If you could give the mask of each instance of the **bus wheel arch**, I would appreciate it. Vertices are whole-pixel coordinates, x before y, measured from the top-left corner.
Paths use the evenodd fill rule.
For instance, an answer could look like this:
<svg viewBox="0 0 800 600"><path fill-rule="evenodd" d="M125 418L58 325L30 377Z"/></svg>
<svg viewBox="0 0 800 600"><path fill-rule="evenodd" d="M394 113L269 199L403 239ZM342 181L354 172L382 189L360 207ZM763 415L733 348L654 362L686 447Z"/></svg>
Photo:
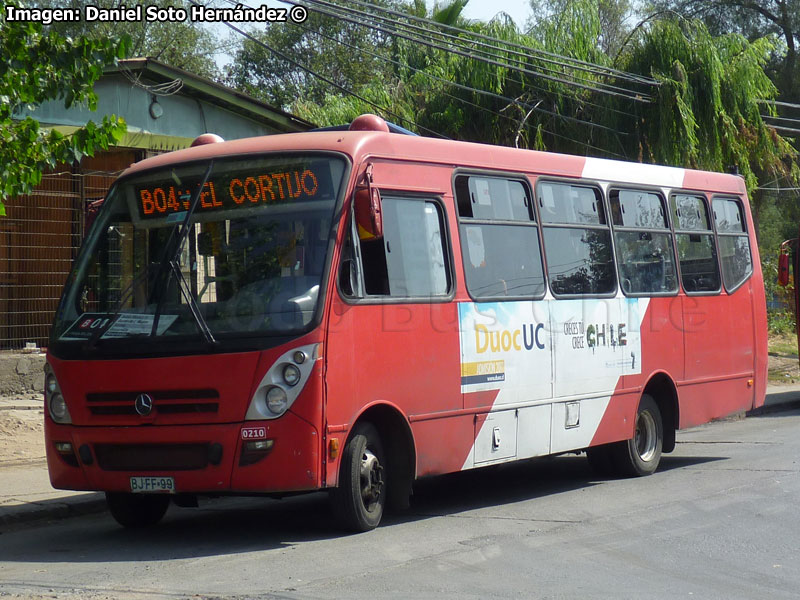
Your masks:
<svg viewBox="0 0 800 600"><path fill-rule="evenodd" d="M332 490L334 509L341 522L350 530L364 531L374 528L380 519L374 520L359 512L354 492L356 463L361 462L362 471L374 463L373 457L382 463L379 468L382 481L386 485L385 502L388 507L396 509L407 508L416 470L416 456L414 440L408 422L399 410L387 404L376 404L364 411L355 422L345 443L339 469L338 486ZM372 444L374 452L367 452L356 458L353 453L368 449Z"/></svg>
<svg viewBox="0 0 800 600"><path fill-rule="evenodd" d="M664 434L663 417L658 404L653 397L647 393L643 393L638 404L634 424L634 432L632 438L617 443L611 446L610 451L615 470L619 475L629 477L645 476L654 473L659 465L663 447Z"/></svg>
<svg viewBox="0 0 800 600"><path fill-rule="evenodd" d="M648 395L655 401L661 414L663 430L663 438L662 453L669 453L674 450L676 442L676 432L679 426L680 419L677 389L672 379L666 373L660 372L651 376L643 391L643 396Z"/></svg>

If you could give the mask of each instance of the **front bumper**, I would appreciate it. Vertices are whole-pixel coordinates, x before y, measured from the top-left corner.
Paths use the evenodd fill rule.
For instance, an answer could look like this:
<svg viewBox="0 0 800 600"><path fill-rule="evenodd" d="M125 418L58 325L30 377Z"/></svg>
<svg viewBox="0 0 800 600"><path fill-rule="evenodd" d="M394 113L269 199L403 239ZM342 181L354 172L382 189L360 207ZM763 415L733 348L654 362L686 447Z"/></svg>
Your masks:
<svg viewBox="0 0 800 600"><path fill-rule="evenodd" d="M130 492L130 478L134 476L174 477L176 493L203 494L228 493L265 493L313 490L322 487L319 432L310 424L289 411L278 420L239 423L183 426L89 427L56 424L47 416L45 420L48 470L53 487L60 489L119 492ZM271 449L243 458L245 443L252 440L253 428L263 429L264 440L272 440ZM56 443L71 443L73 451L70 455L56 449ZM247 439L243 439L242 429L248 430Z"/></svg>

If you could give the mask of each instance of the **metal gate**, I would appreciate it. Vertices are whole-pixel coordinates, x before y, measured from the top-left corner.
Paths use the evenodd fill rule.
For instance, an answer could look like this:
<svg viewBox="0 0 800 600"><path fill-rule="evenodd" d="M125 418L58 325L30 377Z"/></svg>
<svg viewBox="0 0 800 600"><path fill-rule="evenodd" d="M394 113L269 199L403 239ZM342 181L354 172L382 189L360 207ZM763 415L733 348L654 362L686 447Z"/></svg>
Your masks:
<svg viewBox="0 0 800 600"><path fill-rule="evenodd" d="M103 198L118 172L76 170L45 174L41 183L32 194L11 199L5 202L7 217L0 217L0 350L16 350L33 343L40 347L46 346L50 328L63 286L83 238L87 207L90 202Z"/></svg>

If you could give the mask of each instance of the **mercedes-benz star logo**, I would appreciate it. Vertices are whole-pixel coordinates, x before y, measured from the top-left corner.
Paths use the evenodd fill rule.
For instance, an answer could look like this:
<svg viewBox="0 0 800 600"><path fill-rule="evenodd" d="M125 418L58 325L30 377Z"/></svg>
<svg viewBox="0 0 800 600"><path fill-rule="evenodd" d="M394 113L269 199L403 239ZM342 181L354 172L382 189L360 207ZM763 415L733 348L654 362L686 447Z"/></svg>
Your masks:
<svg viewBox="0 0 800 600"><path fill-rule="evenodd" d="M151 396L147 394L139 394L135 400L135 409L137 413L141 416L148 416L152 412L153 406L153 400Z"/></svg>

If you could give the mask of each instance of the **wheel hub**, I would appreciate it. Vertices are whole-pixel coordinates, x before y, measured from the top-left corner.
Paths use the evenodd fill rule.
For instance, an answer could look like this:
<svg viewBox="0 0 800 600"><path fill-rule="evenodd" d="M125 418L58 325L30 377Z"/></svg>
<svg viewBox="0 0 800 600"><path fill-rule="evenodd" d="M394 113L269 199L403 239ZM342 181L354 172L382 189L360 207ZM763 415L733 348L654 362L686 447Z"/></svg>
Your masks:
<svg viewBox="0 0 800 600"><path fill-rule="evenodd" d="M635 436L635 443L638 455L642 461L646 462L652 460L656 454L657 438L656 424L654 418L649 412L646 411L639 414L637 418Z"/></svg>
<svg viewBox="0 0 800 600"><path fill-rule="evenodd" d="M360 473L361 489L361 495L365 507L369 509L372 505L378 501L382 493L384 483L383 480L383 469L377 457L369 449L365 449L364 453L362 457Z"/></svg>

